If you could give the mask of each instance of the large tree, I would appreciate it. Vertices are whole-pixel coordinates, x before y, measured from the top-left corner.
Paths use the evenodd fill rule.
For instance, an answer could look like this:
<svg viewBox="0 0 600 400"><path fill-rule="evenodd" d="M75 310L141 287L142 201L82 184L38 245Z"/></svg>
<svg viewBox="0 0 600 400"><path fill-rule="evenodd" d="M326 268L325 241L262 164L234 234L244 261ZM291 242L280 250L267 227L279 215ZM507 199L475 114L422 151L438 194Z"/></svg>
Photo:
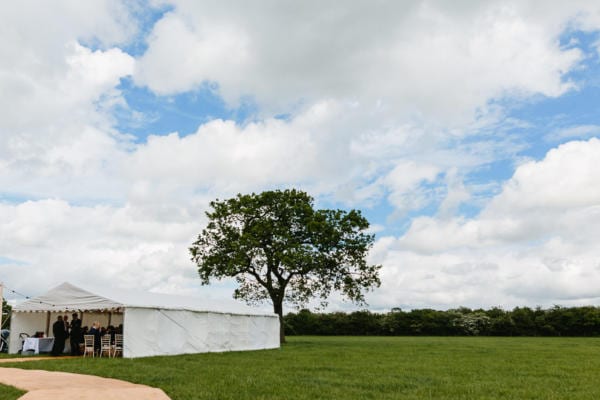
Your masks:
<svg viewBox="0 0 600 400"><path fill-rule="evenodd" d="M283 325L283 302L301 306L317 296L324 305L332 291L337 291L355 303L365 304L364 292L380 284L378 273L381 266L368 264L365 258L374 241L374 236L365 232L370 223L356 210L347 211L326 209L315 210L313 198L304 192L296 190L263 192L259 194L241 195L227 200L210 202L211 210L207 212L208 224L190 248L192 259L198 266L198 271L203 284L209 284L210 280L234 277L239 285L233 296L253 304L270 300L280 320L280 340L285 341Z"/></svg>

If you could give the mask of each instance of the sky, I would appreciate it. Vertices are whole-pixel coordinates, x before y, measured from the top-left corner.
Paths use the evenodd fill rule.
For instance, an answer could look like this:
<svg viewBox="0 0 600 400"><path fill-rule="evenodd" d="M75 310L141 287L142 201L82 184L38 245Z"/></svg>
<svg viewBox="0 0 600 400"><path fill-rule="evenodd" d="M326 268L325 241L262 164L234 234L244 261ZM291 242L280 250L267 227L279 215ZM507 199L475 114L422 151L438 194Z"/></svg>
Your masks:
<svg viewBox="0 0 600 400"><path fill-rule="evenodd" d="M236 284L226 280L202 287L188 249L205 225L209 201L265 190L297 188L312 194L317 208L360 209L371 223L370 232L377 236L368 261L381 265L381 286L366 295L369 310L429 308L599 305L600 292L600 4L596 1L270 1L27 1L3 4L0 21L0 281L18 293L34 297L65 281L217 298L230 297ZM327 310L354 310L358 307L333 294ZM5 296L14 303L24 297L8 291Z"/></svg>

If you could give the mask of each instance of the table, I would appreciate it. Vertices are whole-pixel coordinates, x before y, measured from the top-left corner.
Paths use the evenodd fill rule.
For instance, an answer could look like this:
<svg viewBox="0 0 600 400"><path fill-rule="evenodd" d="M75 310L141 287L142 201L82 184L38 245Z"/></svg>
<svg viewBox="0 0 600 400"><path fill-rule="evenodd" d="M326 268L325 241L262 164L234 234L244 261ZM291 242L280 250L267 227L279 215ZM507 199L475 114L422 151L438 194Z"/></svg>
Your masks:
<svg viewBox="0 0 600 400"><path fill-rule="evenodd" d="M48 353L52 351L52 349L54 342L54 337L40 338L35 338L31 337L29 338L25 338L23 345L23 352L33 350L36 355L42 352Z"/></svg>

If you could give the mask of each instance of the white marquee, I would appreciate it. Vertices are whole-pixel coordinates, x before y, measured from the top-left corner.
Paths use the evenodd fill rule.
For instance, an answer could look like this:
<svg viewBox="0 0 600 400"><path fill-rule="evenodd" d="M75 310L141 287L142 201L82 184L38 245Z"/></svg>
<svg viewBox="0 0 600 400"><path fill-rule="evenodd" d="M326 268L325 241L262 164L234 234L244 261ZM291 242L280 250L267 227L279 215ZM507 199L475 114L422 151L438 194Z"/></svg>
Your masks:
<svg viewBox="0 0 600 400"><path fill-rule="evenodd" d="M9 352L16 353L21 348L20 333L32 334L39 331L51 334L51 324L56 320L56 316L78 312L82 317L83 325L91 326L92 321L98 320L103 326L123 324L124 344L123 357L137 357L194 353L279 348L279 322L277 314L261 312L231 300L214 302L192 297L175 296L127 290L117 290L112 288L87 290L68 283L64 283L40 296L31 299L14 307L11 319L11 335Z"/></svg>

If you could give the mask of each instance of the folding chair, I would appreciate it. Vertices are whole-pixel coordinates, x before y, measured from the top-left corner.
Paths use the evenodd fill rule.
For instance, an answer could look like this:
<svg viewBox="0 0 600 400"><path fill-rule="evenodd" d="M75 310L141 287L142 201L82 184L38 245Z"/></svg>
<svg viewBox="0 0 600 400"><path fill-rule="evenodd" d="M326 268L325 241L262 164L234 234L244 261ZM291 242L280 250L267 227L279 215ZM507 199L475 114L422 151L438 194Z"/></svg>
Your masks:
<svg viewBox="0 0 600 400"><path fill-rule="evenodd" d="M18 353L23 354L23 350L25 339L30 337L30 335L26 333L20 333L19 336L19 338L21 342L21 348L18 352Z"/></svg>
<svg viewBox="0 0 600 400"><path fill-rule="evenodd" d="M118 352L122 357L123 353L123 335L121 334L115 334L115 343L113 349L112 357L115 357Z"/></svg>
<svg viewBox="0 0 600 400"><path fill-rule="evenodd" d="M83 356L86 357L86 355L91 354L92 357L95 357L94 344L94 335L84 335L84 347Z"/></svg>
<svg viewBox="0 0 600 400"><path fill-rule="evenodd" d="M101 358L104 353L106 353L107 357L110 357L112 353L111 339L110 334L105 334L99 339L101 340L100 347L100 356Z"/></svg>

